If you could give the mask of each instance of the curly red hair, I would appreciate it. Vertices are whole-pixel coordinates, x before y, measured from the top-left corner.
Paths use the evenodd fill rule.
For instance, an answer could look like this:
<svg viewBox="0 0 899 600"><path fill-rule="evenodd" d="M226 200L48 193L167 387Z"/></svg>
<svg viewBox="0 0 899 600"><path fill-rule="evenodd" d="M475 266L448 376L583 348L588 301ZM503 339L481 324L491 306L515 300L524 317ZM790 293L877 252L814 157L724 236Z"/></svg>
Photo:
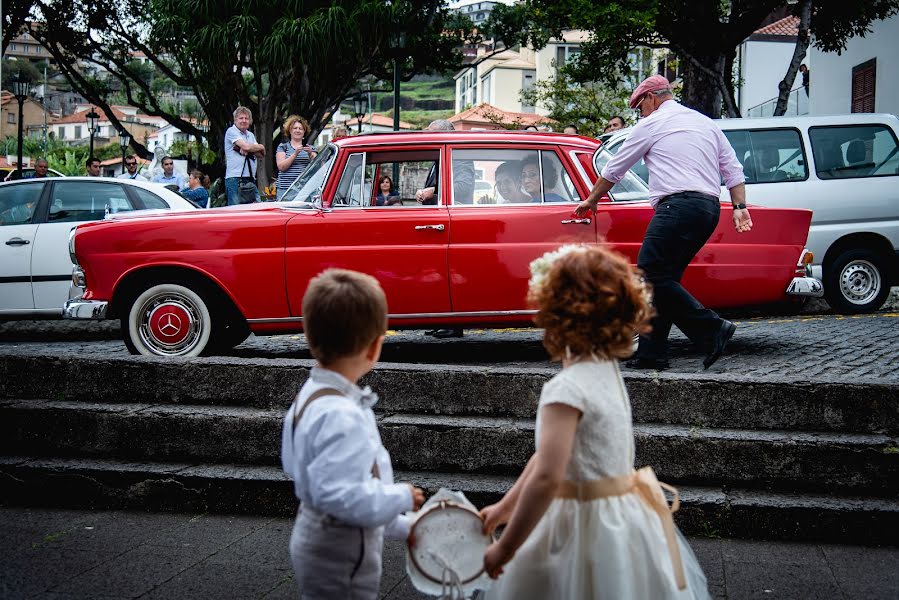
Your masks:
<svg viewBox="0 0 899 600"><path fill-rule="evenodd" d="M544 329L544 346L554 360L570 357L583 357L594 355L602 359L622 359L632 355L633 334L649 332L649 319L652 313L646 286L642 281L638 270L630 266L623 256L599 247L590 247L583 250L566 254L556 260L542 284L529 291L528 302L539 311L535 318L536 325Z"/></svg>

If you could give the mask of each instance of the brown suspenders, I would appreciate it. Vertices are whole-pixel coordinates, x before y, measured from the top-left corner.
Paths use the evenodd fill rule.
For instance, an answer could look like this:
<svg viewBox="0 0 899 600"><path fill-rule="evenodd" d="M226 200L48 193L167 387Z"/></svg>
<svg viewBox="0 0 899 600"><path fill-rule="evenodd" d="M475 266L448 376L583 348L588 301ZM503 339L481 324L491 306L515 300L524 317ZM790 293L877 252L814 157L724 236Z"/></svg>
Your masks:
<svg viewBox="0 0 899 600"><path fill-rule="evenodd" d="M300 409L294 414L292 428L292 433L295 434L296 427L308 406L313 402L323 397L335 395L338 396L345 396L345 394L333 388L323 388L314 392L313 392ZM372 465L371 472L372 476L377 479L380 479L380 472L376 460Z"/></svg>

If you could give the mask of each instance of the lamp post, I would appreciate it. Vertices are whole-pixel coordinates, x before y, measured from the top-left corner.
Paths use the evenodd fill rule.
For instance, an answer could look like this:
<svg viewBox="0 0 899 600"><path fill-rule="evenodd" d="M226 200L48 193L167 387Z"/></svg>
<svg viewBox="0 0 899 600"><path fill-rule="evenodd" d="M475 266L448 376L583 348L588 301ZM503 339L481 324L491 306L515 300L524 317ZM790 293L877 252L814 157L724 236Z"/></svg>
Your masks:
<svg viewBox="0 0 899 600"><path fill-rule="evenodd" d="M22 179L23 147L23 104L28 95L28 91L31 83L19 73L12 81L14 95L18 103L18 142L17 165L18 179Z"/></svg>
<svg viewBox="0 0 899 600"><path fill-rule="evenodd" d="M120 145L122 153L122 173L125 174L125 161L126 151L129 145L130 145L131 137L126 130L123 129L119 134L120 138Z"/></svg>
<svg viewBox="0 0 899 600"><path fill-rule="evenodd" d="M91 110L86 116L88 123L88 128L90 136L89 149L89 158L94 157L93 147L94 149L94 136L97 132L98 128L98 122L100 118L100 115L96 113L93 106Z"/></svg>
<svg viewBox="0 0 899 600"><path fill-rule="evenodd" d="M368 104L366 95L360 92L360 93L353 97L354 111L357 122L357 133L361 135L362 121L368 109Z"/></svg>
<svg viewBox="0 0 899 600"><path fill-rule="evenodd" d="M389 38L389 47L393 56L394 79L393 84L394 100L393 131L399 131L400 127L400 85L402 64L401 63L401 57L405 43L405 34L402 30L397 33L392 33ZM402 26L398 24L398 29Z"/></svg>

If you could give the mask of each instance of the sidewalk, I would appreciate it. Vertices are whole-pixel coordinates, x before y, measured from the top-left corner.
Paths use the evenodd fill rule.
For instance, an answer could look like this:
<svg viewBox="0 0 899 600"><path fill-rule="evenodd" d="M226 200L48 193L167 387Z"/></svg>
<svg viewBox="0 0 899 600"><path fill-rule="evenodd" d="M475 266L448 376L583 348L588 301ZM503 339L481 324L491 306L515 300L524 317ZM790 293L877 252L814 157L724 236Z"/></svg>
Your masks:
<svg viewBox="0 0 899 600"><path fill-rule="evenodd" d="M15 600L22 598L51 598L55 600L130 598L184 598L209 599L296 598L287 551L292 520L222 515L157 514L129 512L61 510L0 507L0 599ZM691 544L705 570L714 598L824 598L891 599L899 596L899 548L779 543L692 537ZM415 591L406 577L402 543L390 541L385 548L382 599L407 600L426 598Z"/></svg>

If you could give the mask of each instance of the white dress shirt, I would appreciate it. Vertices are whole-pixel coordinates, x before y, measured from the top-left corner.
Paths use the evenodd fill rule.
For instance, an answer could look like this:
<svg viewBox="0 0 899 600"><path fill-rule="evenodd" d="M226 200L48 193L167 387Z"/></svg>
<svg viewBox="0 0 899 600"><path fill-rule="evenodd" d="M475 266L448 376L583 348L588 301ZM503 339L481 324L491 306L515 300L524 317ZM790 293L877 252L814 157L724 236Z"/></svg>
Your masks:
<svg viewBox="0 0 899 600"><path fill-rule="evenodd" d="M350 525L367 528L386 526L384 536L400 539L408 537L411 519L401 513L414 508L409 485L395 483L389 454L382 444L372 407L377 401L377 396L369 388L361 389L338 373L316 366L285 417L282 435L282 466L285 473L294 483L295 493L300 502ZM321 397L310 404L293 430L294 412L299 411L312 394L323 388L332 388L342 392L342 396L331 395ZM380 479L372 476L372 465L377 463Z"/></svg>
<svg viewBox="0 0 899 600"><path fill-rule="evenodd" d="M650 202L654 208L661 198L678 192L693 191L720 197L721 178L728 189L745 182L743 168L730 144L719 127L709 118L672 100L664 101L650 116L639 121L617 153L604 167L601 174L604 179L616 184L642 156L649 171Z"/></svg>

